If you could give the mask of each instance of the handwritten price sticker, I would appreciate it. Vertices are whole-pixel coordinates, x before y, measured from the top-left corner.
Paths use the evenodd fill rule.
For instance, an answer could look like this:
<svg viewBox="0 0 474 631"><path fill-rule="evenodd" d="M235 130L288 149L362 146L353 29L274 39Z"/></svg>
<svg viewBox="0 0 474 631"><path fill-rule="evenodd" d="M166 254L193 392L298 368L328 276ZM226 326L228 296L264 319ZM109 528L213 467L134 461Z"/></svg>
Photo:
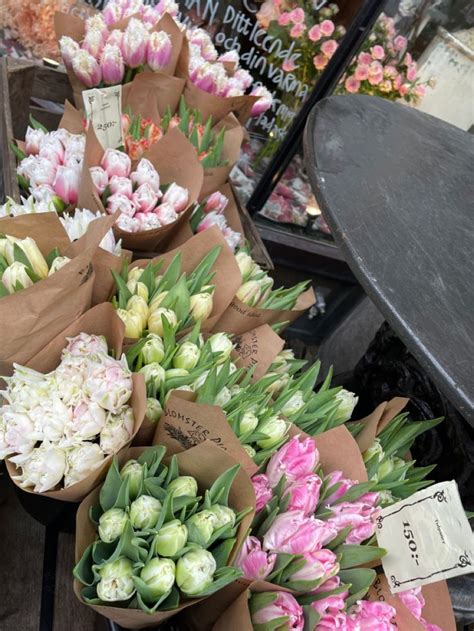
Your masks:
<svg viewBox="0 0 474 631"><path fill-rule="evenodd" d="M110 148L114 149L124 144L121 121L122 101L122 88L120 85L101 89L95 88L83 92L83 98L87 120L91 123L98 139L104 149Z"/></svg>
<svg viewBox="0 0 474 631"><path fill-rule="evenodd" d="M378 545L387 550L387 555L382 558L383 568L393 594L410 588L427 584L451 577L472 572L474 560L474 537L463 509L456 482L451 481L437 484L418 492L410 497L383 510L377 520L377 528L376 532Z"/></svg>

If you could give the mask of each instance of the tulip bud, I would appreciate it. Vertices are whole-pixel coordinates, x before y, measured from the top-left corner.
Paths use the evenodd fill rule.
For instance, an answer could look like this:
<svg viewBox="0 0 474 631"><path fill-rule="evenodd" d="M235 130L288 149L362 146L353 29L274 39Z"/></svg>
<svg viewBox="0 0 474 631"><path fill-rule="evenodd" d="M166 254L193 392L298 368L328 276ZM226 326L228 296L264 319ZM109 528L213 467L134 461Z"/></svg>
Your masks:
<svg viewBox="0 0 474 631"><path fill-rule="evenodd" d="M171 481L167 489L168 492L173 492L173 498L183 496L192 497L196 497L198 489L197 481L191 476L179 476Z"/></svg>
<svg viewBox="0 0 474 631"><path fill-rule="evenodd" d="M258 96L259 98L252 107L250 115L251 117L255 117L259 116L266 111L272 106L273 99L272 95L268 89L262 86L253 89L249 96Z"/></svg>
<svg viewBox="0 0 474 631"><path fill-rule="evenodd" d="M153 384L156 388L160 388L163 383L164 383L166 375L164 368L157 362L153 362L142 367L139 372L144 375L145 380L148 385Z"/></svg>
<svg viewBox="0 0 474 631"><path fill-rule="evenodd" d="M133 579L133 568L132 561L125 557L121 557L114 561L106 563L98 570L101 579L96 588L98 597L105 602L113 602L127 600L135 593L135 587Z"/></svg>
<svg viewBox="0 0 474 631"><path fill-rule="evenodd" d="M74 53L72 60L72 68L79 81L89 88L95 87L99 85L102 77L100 67L96 59L87 51L81 49Z"/></svg>
<svg viewBox="0 0 474 631"><path fill-rule="evenodd" d="M10 265L15 261L14 248L15 243L23 252L27 258L33 271L41 278L46 278L48 275L48 266L46 261L36 243L31 237L27 237L27 238L20 240L15 239L14 243L9 239L5 249L5 257Z"/></svg>
<svg viewBox="0 0 474 631"><path fill-rule="evenodd" d="M140 573L140 577L146 584L152 598L158 599L171 590L175 581L175 573L176 569L175 564L171 559L152 558L142 569Z"/></svg>
<svg viewBox="0 0 474 631"><path fill-rule="evenodd" d="M103 80L106 85L114 85L121 84L124 77L125 69L122 53L119 46L107 43L102 52L100 60L100 66Z"/></svg>
<svg viewBox="0 0 474 631"><path fill-rule="evenodd" d="M197 345L189 341L186 341L180 345L178 350L173 359L173 366L178 369L192 370L198 363L200 355L200 351Z"/></svg>
<svg viewBox="0 0 474 631"><path fill-rule="evenodd" d="M145 365L153 363L160 363L164 357L165 353L162 338L158 335L153 333L149 333L143 346L141 350L141 354L143 362Z"/></svg>
<svg viewBox="0 0 474 631"><path fill-rule="evenodd" d="M235 524L236 518L234 511L230 508L226 506L218 504L213 504L209 510L213 514L215 518L214 523L214 530L226 526L230 525L231 528L233 528Z"/></svg>
<svg viewBox="0 0 474 631"><path fill-rule="evenodd" d="M218 191L216 191L207 198L204 210L205 213L212 212L223 213L225 209L229 202L229 199L224 195Z"/></svg>
<svg viewBox="0 0 474 631"><path fill-rule="evenodd" d="M54 192L67 204L75 205L78 200L78 196L81 174L81 167L76 167L58 166L53 184Z"/></svg>
<svg viewBox="0 0 474 631"><path fill-rule="evenodd" d="M149 34L144 24L139 20L135 18L131 18L124 32L122 44L122 52L125 64L131 68L137 68L145 63L146 59L147 46L149 38Z"/></svg>
<svg viewBox="0 0 474 631"><path fill-rule="evenodd" d="M127 154L119 150L108 148L105 152L102 158L101 163L102 168L105 170L110 178L114 176L125 177L125 178L129 176L131 169L131 160Z"/></svg>
<svg viewBox="0 0 474 631"><path fill-rule="evenodd" d="M188 530L188 542L197 544L203 547L207 546L212 536L216 519L215 515L210 510L204 510L194 514L186 522L186 526Z"/></svg>
<svg viewBox="0 0 474 631"><path fill-rule="evenodd" d="M146 300L142 297L137 295L133 295L128 301L126 307L127 311L132 312L137 314L141 316L143 329L145 328L147 323L149 312L149 308Z"/></svg>
<svg viewBox="0 0 474 631"><path fill-rule="evenodd" d="M125 527L128 521L128 516L124 510L116 508L112 508L102 514L99 520L98 532L101 540L106 543L111 543L118 539L122 534Z"/></svg>
<svg viewBox="0 0 474 631"><path fill-rule="evenodd" d="M259 281L255 280L249 280L242 284L239 288L236 294L236 297L248 306L252 307L256 306L259 301L261 297L261 285Z"/></svg>
<svg viewBox="0 0 474 631"><path fill-rule="evenodd" d="M375 438L372 444L363 454L363 459L365 463L366 463L375 456L377 457L377 461L380 462L384 457L385 453L379 439Z"/></svg>
<svg viewBox="0 0 474 631"><path fill-rule="evenodd" d="M302 391L297 390L292 396L285 404L280 411L282 415L287 416L287 417L297 413L303 408L305 403Z"/></svg>
<svg viewBox="0 0 474 631"><path fill-rule="evenodd" d="M148 321L148 329L149 331L163 337L164 331L162 317L163 315L172 327L176 326L178 321L175 312L170 309L164 308L157 308L159 309L152 310L149 316Z"/></svg>
<svg viewBox="0 0 474 631"><path fill-rule="evenodd" d="M163 196L162 203L170 204L174 209L177 214L184 211L188 203L189 197L188 190L184 188L173 182L166 191Z"/></svg>
<svg viewBox="0 0 474 631"><path fill-rule="evenodd" d="M168 294L168 291L164 291L154 296L150 303L150 310L151 312L157 310L160 306L163 301Z"/></svg>
<svg viewBox="0 0 474 631"><path fill-rule="evenodd" d="M141 530L152 528L156 525L161 512L162 506L160 501L151 496L146 495L142 495L133 501L130 507L130 520L134 529Z"/></svg>
<svg viewBox="0 0 474 631"><path fill-rule="evenodd" d="M141 315L133 312L130 312L125 309L118 308L116 312L125 325L125 336L130 338L137 339L141 337L143 333L143 323Z"/></svg>
<svg viewBox="0 0 474 631"><path fill-rule="evenodd" d="M69 257L63 256L57 256L53 261L49 270L48 276L50 276L55 273L57 272L63 267L69 263L71 259Z"/></svg>
<svg viewBox="0 0 474 631"><path fill-rule="evenodd" d="M239 424L239 435L243 435L253 431L257 428L259 421L258 417L252 412L245 412Z"/></svg>
<svg viewBox="0 0 474 631"><path fill-rule="evenodd" d="M199 294L192 295L190 299L190 314L195 321L199 321L204 320L208 318L212 312L213 308L213 299L211 294L207 293L197 293Z"/></svg>
<svg viewBox="0 0 474 631"><path fill-rule="evenodd" d="M176 582L180 590L187 596L194 596L205 590L212 584L214 574L216 570L216 561L209 551L202 549L198 549L187 553L178 560L176 571Z"/></svg>
<svg viewBox="0 0 474 631"><path fill-rule="evenodd" d="M252 459L255 457L257 452L256 451L251 445L245 444L243 445L242 445L248 456Z"/></svg>
<svg viewBox="0 0 474 631"><path fill-rule="evenodd" d="M135 499L139 492L143 476L143 467L138 461L134 460L130 460L121 468L120 474L122 479L129 478L129 492L131 500Z"/></svg>
<svg viewBox="0 0 474 631"><path fill-rule="evenodd" d="M387 476L393 472L394 468L394 463L392 457L387 457L381 461L378 468L377 475L379 481L384 479Z"/></svg>
<svg viewBox="0 0 474 631"><path fill-rule="evenodd" d="M69 36L62 36L59 41L60 52L64 64L67 68L71 69L75 57L80 50L79 44Z"/></svg>
<svg viewBox="0 0 474 631"><path fill-rule="evenodd" d="M159 175L152 163L143 157L138 164L135 170L130 176L133 183L137 185L137 187L144 183L148 183L160 199L161 195L160 186L160 180Z"/></svg>
<svg viewBox="0 0 474 631"><path fill-rule="evenodd" d="M150 34L148 44L146 58L148 64L153 71L158 72L165 68L170 63L172 50L172 44L169 35L164 31L156 31Z"/></svg>
<svg viewBox="0 0 474 631"><path fill-rule="evenodd" d="M4 270L2 277L2 283L10 294L12 294L19 289L24 289L33 285L33 282L27 273L27 267L22 263L18 262L14 262Z"/></svg>
<svg viewBox="0 0 474 631"><path fill-rule="evenodd" d="M336 395L335 399L339 402L339 406L337 410L337 415L335 421L338 423L342 423L348 421L351 417L354 409L358 402L358 398L355 394L344 389L341 389Z"/></svg>
<svg viewBox="0 0 474 631"><path fill-rule="evenodd" d="M142 275L144 270L138 267L135 267L128 270L128 281L140 281Z"/></svg>
<svg viewBox="0 0 474 631"><path fill-rule="evenodd" d="M267 449L276 445L286 434L289 428L289 424L283 419L277 416L273 416L267 421L263 427L259 428L259 432L266 434L267 438L259 440L257 443L260 448Z"/></svg>
<svg viewBox="0 0 474 631"><path fill-rule="evenodd" d="M154 550L157 555L165 557L173 557L179 554L185 546L188 538L188 534L187 527L178 520L173 520L163 525L163 526L155 536L153 542Z"/></svg>
<svg viewBox="0 0 474 631"><path fill-rule="evenodd" d="M160 403L157 399L151 398L147 398L146 413L147 418L152 422L157 423L161 417L162 411L162 407Z"/></svg>
<svg viewBox="0 0 474 631"><path fill-rule="evenodd" d="M225 385L218 393L216 397L215 398L214 405L221 407L224 407L230 400L232 395L231 394L230 390Z"/></svg>
<svg viewBox="0 0 474 631"><path fill-rule="evenodd" d="M246 281L251 275L254 270L255 264L252 258L244 251L240 251L235 255L236 261L239 267L242 277L243 281Z"/></svg>
<svg viewBox="0 0 474 631"><path fill-rule="evenodd" d="M170 369L166 370L166 381L177 377L181 377L188 376L189 372L185 369L181 368L172 368L174 369Z"/></svg>
<svg viewBox="0 0 474 631"><path fill-rule="evenodd" d="M148 306L149 292L147 286L143 283L133 279L129 279L127 283L127 287L132 294L139 296L145 300Z"/></svg>
<svg viewBox="0 0 474 631"><path fill-rule="evenodd" d="M215 363L219 364L224 363L230 355L233 348L232 342L227 333L216 333L209 338L209 342L213 353L221 353Z"/></svg>
<svg viewBox="0 0 474 631"><path fill-rule="evenodd" d="M105 190L109 182L107 173L103 168L99 166L89 168L90 175L92 179L94 187L100 196Z"/></svg>

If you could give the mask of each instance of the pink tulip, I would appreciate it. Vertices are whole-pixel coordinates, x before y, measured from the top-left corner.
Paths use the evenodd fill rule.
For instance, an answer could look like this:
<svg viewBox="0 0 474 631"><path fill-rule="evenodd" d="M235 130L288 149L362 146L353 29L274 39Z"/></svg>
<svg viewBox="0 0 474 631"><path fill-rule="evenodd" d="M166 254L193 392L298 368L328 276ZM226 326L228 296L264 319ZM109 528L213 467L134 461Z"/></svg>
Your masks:
<svg viewBox="0 0 474 631"><path fill-rule="evenodd" d="M407 40L404 36L398 35L394 40L393 44L394 44L395 49L399 51L403 51L406 48L407 44Z"/></svg>
<svg viewBox="0 0 474 631"><path fill-rule="evenodd" d="M305 25L301 23L297 23L291 28L290 32L290 36L295 39L301 37L304 32L306 29Z"/></svg>
<svg viewBox="0 0 474 631"><path fill-rule="evenodd" d="M328 58L324 55L320 54L313 56L313 63L316 70L323 70L326 66L328 62Z"/></svg>
<svg viewBox="0 0 474 631"><path fill-rule="evenodd" d="M264 474L253 475L251 482L252 481L253 486L256 497L256 511L258 512L272 499L273 495L272 489L269 487L268 477Z"/></svg>
<svg viewBox="0 0 474 631"><path fill-rule="evenodd" d="M361 85L359 80L358 80L354 77L348 77L345 81L344 86L348 93L357 93L359 90Z"/></svg>
<svg viewBox="0 0 474 631"><path fill-rule="evenodd" d="M401 601L404 605L417 620L420 620L422 615L422 610L425 605L425 601L423 595L421 591L421 587L417 587L402 592L398 592L397 596Z"/></svg>
<svg viewBox="0 0 474 631"><path fill-rule="evenodd" d="M108 176L105 170L99 166L91 167L89 170L94 186L99 195L102 195L108 185Z"/></svg>
<svg viewBox="0 0 474 631"><path fill-rule="evenodd" d="M179 11L179 5L173 0L160 0L156 7L157 10L160 15L167 13L172 17L176 17Z"/></svg>
<svg viewBox="0 0 474 631"><path fill-rule="evenodd" d="M123 38L124 33L121 31L117 29L116 29L112 31L111 32L106 42L106 45L117 46L122 50Z"/></svg>
<svg viewBox="0 0 474 631"><path fill-rule="evenodd" d="M42 143L46 136L44 131L40 129L35 129L29 126L28 125L25 137L25 150L27 155L37 155L39 152Z"/></svg>
<svg viewBox="0 0 474 631"><path fill-rule="evenodd" d="M260 115L267 111L272 105L273 99L272 95L267 88L262 86L253 89L250 95L259 97L252 107L250 115L251 117L255 117Z"/></svg>
<svg viewBox="0 0 474 631"><path fill-rule="evenodd" d="M301 8L296 8L290 12L290 21L291 21L295 24L303 23L305 20L305 13L303 9Z"/></svg>
<svg viewBox="0 0 474 631"><path fill-rule="evenodd" d="M28 179L32 189L45 185L52 186L56 175L57 165L51 162L46 158L35 156L31 156L22 161L17 169L18 174L22 175ZM31 158L31 163L27 161Z"/></svg>
<svg viewBox="0 0 474 631"><path fill-rule="evenodd" d="M324 42L321 46L321 50L323 54L330 58L332 57L338 46L338 43L333 38L332 40L328 40Z"/></svg>
<svg viewBox="0 0 474 631"><path fill-rule="evenodd" d="M104 154L101 161L101 165L107 173L110 178L114 176L128 177L130 175L131 167L131 160L127 154L119 150L108 148Z"/></svg>
<svg viewBox="0 0 474 631"><path fill-rule="evenodd" d="M140 14L142 20L150 30L152 28L156 25L160 18L159 14L155 7L149 6L142 6Z"/></svg>
<svg viewBox="0 0 474 631"><path fill-rule="evenodd" d="M239 63L239 56L237 52L238 51L232 50L226 52L219 56L218 61L222 63L226 62L229 63Z"/></svg>
<svg viewBox="0 0 474 631"><path fill-rule="evenodd" d="M167 189L162 198L162 203L170 204L174 209L178 213L183 212L186 208L188 204L189 199L189 195L188 190L173 182Z"/></svg>
<svg viewBox="0 0 474 631"><path fill-rule="evenodd" d="M136 18L131 18L125 30L122 43L122 53L125 64L131 68L137 68L145 63L146 61L147 46L149 38L149 33L144 24Z"/></svg>
<svg viewBox="0 0 474 631"><path fill-rule="evenodd" d="M86 87L91 88L98 86L101 80L101 72L100 67L96 59L91 54L84 50L79 50L72 59L72 68L75 74L78 78Z"/></svg>
<svg viewBox="0 0 474 631"><path fill-rule="evenodd" d="M194 85L195 85L200 89L211 94L218 94L219 74L218 68L206 62L198 66L190 75L190 79Z"/></svg>
<svg viewBox="0 0 474 631"><path fill-rule="evenodd" d="M107 201L107 213L112 214L120 210L121 214L133 217L137 211L137 208L134 201L130 199L124 195L119 194L115 194L110 196Z"/></svg>
<svg viewBox="0 0 474 631"><path fill-rule="evenodd" d="M56 194L64 201L68 204L75 205L78 199L78 195L81 173L81 169L62 166L59 166L56 172L56 176L54 180L53 187Z"/></svg>
<svg viewBox="0 0 474 631"><path fill-rule="evenodd" d="M39 156L48 160L53 164L58 165L63 163L65 156L65 152L63 144L59 140L52 138L48 137L43 140L39 152Z"/></svg>
<svg viewBox="0 0 474 631"><path fill-rule="evenodd" d="M103 15L100 13L96 13L88 17L85 21L85 32L87 33L91 30L98 30L102 35L104 42L106 41L109 35L109 31L105 22Z"/></svg>
<svg viewBox="0 0 474 631"><path fill-rule="evenodd" d="M331 507L333 515L326 523L335 529L339 532L350 525L352 529L346 539L346 542L350 544L360 544L374 534L375 530L375 518L379 510L368 504L353 502L342 502Z"/></svg>
<svg viewBox="0 0 474 631"><path fill-rule="evenodd" d="M335 614L345 608L345 601L349 594L347 591L340 594L328 596L317 600L312 603L312 608L316 610L319 614L323 616L327 614ZM332 577L326 581L318 588L313 593L321 593L330 591L340 586L340 579L337 577ZM329 583L333 584L332 588L322 589Z"/></svg>
<svg viewBox="0 0 474 631"><path fill-rule="evenodd" d="M139 232L144 231L156 229L161 227L161 223L157 215L153 213L137 213L134 218L139 222Z"/></svg>
<svg viewBox="0 0 474 631"><path fill-rule="evenodd" d="M73 61L76 55L80 50L79 44L69 36L62 36L59 41L60 52L64 64L67 68L71 69L73 65Z"/></svg>
<svg viewBox="0 0 474 631"><path fill-rule="evenodd" d="M156 206L158 201L158 197L151 186L147 183L143 183L145 184L140 185L133 194L132 198L137 208L138 212L147 213L152 211ZM131 181L130 186L131 188Z"/></svg>
<svg viewBox="0 0 474 631"><path fill-rule="evenodd" d="M374 45L370 50L373 59L378 60L383 60L385 56L385 51L382 45Z"/></svg>
<svg viewBox="0 0 474 631"><path fill-rule="evenodd" d="M264 536L263 543L266 550L279 553L302 554L319 549L324 545L336 537L338 531L335 526L328 522L324 522L313 517L306 517L302 511L292 511L281 514L277 516Z"/></svg>
<svg viewBox="0 0 474 631"><path fill-rule="evenodd" d="M324 505L329 506L342 498L349 488L358 483L344 478L342 471L334 471L325 477L326 490L331 490L332 487L336 487L329 496L324 499Z"/></svg>
<svg viewBox="0 0 474 631"><path fill-rule="evenodd" d="M213 211L217 212L218 214L222 214L228 204L229 200L227 197L220 192L216 191L209 196L206 201L204 208L204 212L207 213Z"/></svg>
<svg viewBox="0 0 474 631"><path fill-rule="evenodd" d="M314 42L319 41L321 38L321 30L320 25L315 25L309 30L308 35L309 39Z"/></svg>
<svg viewBox="0 0 474 631"><path fill-rule="evenodd" d="M336 555L329 550L324 549L314 552L308 552L303 554L305 564L302 568L291 575L290 581L302 581L315 582L321 579L334 577L339 571L339 566Z"/></svg>
<svg viewBox="0 0 474 631"><path fill-rule="evenodd" d="M241 68L236 70L232 78L234 81L238 82L242 89L245 90L251 86L253 82L253 78L251 74L246 70Z"/></svg>
<svg viewBox="0 0 474 631"><path fill-rule="evenodd" d="M246 579L251 580L264 580L272 571L276 561L277 555L263 551L260 541L255 536L249 536L244 542L236 560L235 565L242 570Z"/></svg>
<svg viewBox="0 0 474 631"><path fill-rule="evenodd" d="M140 221L134 217L131 217L125 214L121 214L117 220L115 224L118 228L126 232L135 233L140 231Z"/></svg>
<svg viewBox="0 0 474 631"><path fill-rule="evenodd" d="M240 233L234 230L227 226L222 232L223 235L230 249L234 252L237 246L241 244L242 237Z"/></svg>
<svg viewBox="0 0 474 631"><path fill-rule="evenodd" d="M335 29L335 27L334 23L330 20L326 19L318 26L320 26L321 34L324 36L328 37L332 35Z"/></svg>
<svg viewBox="0 0 474 631"><path fill-rule="evenodd" d="M101 54L105 44L103 33L98 29L94 28L87 31L81 45L82 49L86 51L93 57L97 60L99 60Z"/></svg>
<svg viewBox="0 0 474 631"><path fill-rule="evenodd" d="M290 13L288 12L283 12L278 19L278 24L281 26L285 26L289 25L291 20Z"/></svg>
<svg viewBox="0 0 474 631"><path fill-rule="evenodd" d="M115 175L110 178L109 185L110 191L112 195L120 194L132 200L132 192L133 194L132 185L132 181L128 177L124 177Z"/></svg>
<svg viewBox="0 0 474 631"><path fill-rule="evenodd" d="M358 59L359 63L366 65L370 65L372 62L372 56L367 52L363 52L359 54Z"/></svg>
<svg viewBox="0 0 474 631"><path fill-rule="evenodd" d="M195 45L199 47L200 53L202 58L206 61L214 61L217 59L218 55L217 51L214 46L211 38L207 33L207 32L201 29L198 29L191 32L190 39L190 43Z"/></svg>
<svg viewBox="0 0 474 631"><path fill-rule="evenodd" d="M371 601L361 600L349 610L349 618L358 626L354 628L366 629L368 630L373 629L379 631L397 631L397 624L392 624L392 619L395 619L396 613L395 609L385 602L379 601Z"/></svg>
<svg viewBox="0 0 474 631"><path fill-rule="evenodd" d="M126 0L124 4L124 8L123 17L124 19L140 12L143 7L143 0Z"/></svg>
<svg viewBox="0 0 474 631"><path fill-rule="evenodd" d="M123 15L123 7L117 3L112 2L108 2L104 8L102 14L106 25L110 27L122 19Z"/></svg>
<svg viewBox="0 0 474 631"><path fill-rule="evenodd" d="M283 445L271 458L268 463L266 473L271 487L275 488L284 474L288 483L292 482L310 475L314 470L319 460L319 454L316 448L315 441L308 437L301 441L298 436L296 436Z"/></svg>
<svg viewBox="0 0 474 631"><path fill-rule="evenodd" d="M311 474L292 482L286 486L283 497L290 496L287 510L292 511L296 510L301 511L306 515L310 515L315 512L319 499L319 494L322 481L316 474Z"/></svg>
<svg viewBox="0 0 474 631"><path fill-rule="evenodd" d="M357 66L354 75L355 79L361 81L365 80L368 78L369 74L369 68L367 65L361 64Z"/></svg>
<svg viewBox="0 0 474 631"><path fill-rule="evenodd" d="M227 223L225 217L215 211L206 214L197 227L197 233L202 232L209 228L213 226L217 226L222 232L227 227Z"/></svg>
<svg viewBox="0 0 474 631"><path fill-rule="evenodd" d="M138 164L135 170L130 177L133 183L138 186L145 183L149 184L157 194L159 198L161 197L160 186L160 180L159 175L152 163L143 157Z"/></svg>
<svg viewBox="0 0 474 631"><path fill-rule="evenodd" d="M329 613L325 615L318 621L317 628L318 631L353 631L354 627L346 614L342 612L337 612L333 613Z"/></svg>
<svg viewBox="0 0 474 631"><path fill-rule="evenodd" d="M172 44L169 35L164 31L155 32L151 33L147 46L146 60L148 64L153 71L157 72L165 68L170 63L172 51Z"/></svg>
<svg viewBox="0 0 474 631"><path fill-rule="evenodd" d="M272 623L277 619L284 618L285 622L281 624L278 628L294 631L303 631L304 627L304 615L303 610L292 594L285 592L275 592L276 598L273 602L252 613L252 621L253 625L267 625Z"/></svg>
<svg viewBox="0 0 474 631"><path fill-rule="evenodd" d="M163 226L170 224L177 220L178 216L174 208L169 204L162 203L155 208L154 212L157 216L160 222Z"/></svg>
<svg viewBox="0 0 474 631"><path fill-rule="evenodd" d="M107 43L104 48L100 60L100 64L103 80L106 85L116 85L121 83L124 77L125 69L123 58L119 46Z"/></svg>

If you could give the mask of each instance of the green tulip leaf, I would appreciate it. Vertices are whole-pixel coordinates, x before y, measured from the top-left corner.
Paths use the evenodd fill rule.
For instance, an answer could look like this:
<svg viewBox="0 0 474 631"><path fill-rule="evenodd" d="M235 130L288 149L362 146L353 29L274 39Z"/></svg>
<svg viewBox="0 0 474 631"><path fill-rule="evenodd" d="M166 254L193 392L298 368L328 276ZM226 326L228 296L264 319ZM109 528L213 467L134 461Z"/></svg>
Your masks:
<svg viewBox="0 0 474 631"><path fill-rule="evenodd" d="M349 597L346 601L346 607L349 607L357 601L363 598L367 593L370 587L376 578L376 574L375 570L364 568L360 568L356 569L340 570L339 576L342 582L350 584L349 593Z"/></svg>
<svg viewBox="0 0 474 631"><path fill-rule="evenodd" d="M216 562L217 568L218 569L227 565L230 555L235 545L236 541L235 537L225 540L211 550L211 552Z"/></svg>
<svg viewBox="0 0 474 631"><path fill-rule="evenodd" d="M87 547L78 563L75 566L73 570L73 574L76 579L84 585L88 586L92 586L95 582L95 578L92 569L92 564L93 560L92 553L94 544L92 544Z"/></svg>
<svg viewBox="0 0 474 631"><path fill-rule="evenodd" d="M209 490L210 497L212 504L219 503L225 506L228 506L229 493L234 480L240 469L240 464L236 464L218 477Z"/></svg>
<svg viewBox="0 0 474 631"><path fill-rule="evenodd" d="M116 500L122 484L122 478L121 478L118 466L118 458L115 456L109 469L104 483L101 488L99 498L103 513L113 507Z"/></svg>

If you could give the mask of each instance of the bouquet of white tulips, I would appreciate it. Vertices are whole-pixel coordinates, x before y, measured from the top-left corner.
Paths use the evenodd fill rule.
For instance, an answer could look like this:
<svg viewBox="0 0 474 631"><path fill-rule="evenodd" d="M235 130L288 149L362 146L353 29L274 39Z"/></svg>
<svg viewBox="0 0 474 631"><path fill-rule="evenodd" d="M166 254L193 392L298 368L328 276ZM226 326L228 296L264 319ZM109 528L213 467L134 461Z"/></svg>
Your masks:
<svg viewBox="0 0 474 631"><path fill-rule="evenodd" d="M235 462L214 445L200 445L163 463L165 447L135 448L128 451L129 460L121 467L115 458L102 488L90 494L80 506L77 518L77 563L73 573L76 579L76 593L82 601L98 609L101 614L128 627L159 622L228 585L242 574L230 565L243 540L254 513L254 497L251 482ZM208 463L203 472L202 462Z"/></svg>

